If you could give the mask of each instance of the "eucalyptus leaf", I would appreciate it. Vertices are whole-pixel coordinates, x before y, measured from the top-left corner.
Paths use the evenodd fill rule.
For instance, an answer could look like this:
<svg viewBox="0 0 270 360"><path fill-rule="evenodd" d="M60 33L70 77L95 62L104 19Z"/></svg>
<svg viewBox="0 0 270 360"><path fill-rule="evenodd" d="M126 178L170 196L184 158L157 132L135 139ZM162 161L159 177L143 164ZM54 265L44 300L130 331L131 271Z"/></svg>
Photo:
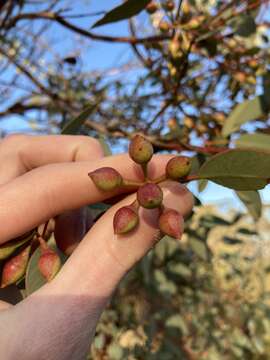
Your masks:
<svg viewBox="0 0 270 360"><path fill-rule="evenodd" d="M270 153L262 151L256 150L232 149L234 150L229 150L216 155L203 164L198 173L199 178L207 179L223 186L237 190L255 190L264 188L267 184L270 177Z"/></svg>
<svg viewBox="0 0 270 360"><path fill-rule="evenodd" d="M255 221L259 219L261 215L262 211L262 203L260 195L258 191L237 191L236 193L239 198L241 201L246 207Z"/></svg>
<svg viewBox="0 0 270 360"><path fill-rule="evenodd" d="M35 230L32 231L27 233L23 235L20 237L10 241L0 246L0 260L3 260L7 258L17 249L21 246L25 244L32 239L35 233Z"/></svg>
<svg viewBox="0 0 270 360"><path fill-rule="evenodd" d="M103 25L128 19L136 15L142 11L151 1L152 0L127 0L122 4L117 7L106 13L104 17L96 22L92 27L93 28Z"/></svg>
<svg viewBox="0 0 270 360"><path fill-rule="evenodd" d="M270 135L264 134L256 133L254 134L245 134L240 136L235 142L236 147L241 148L248 148L261 149L270 152Z"/></svg>
<svg viewBox="0 0 270 360"><path fill-rule="evenodd" d="M258 96L251 100L247 100L239 104L237 104L225 122L222 131L222 135L225 137L236 131L245 123L259 118L266 114L267 110L267 107L265 102L263 96Z"/></svg>
<svg viewBox="0 0 270 360"><path fill-rule="evenodd" d="M206 188L208 184L208 180L204 179L200 180L199 179L197 186L198 184L198 189L199 193L203 192Z"/></svg>
<svg viewBox="0 0 270 360"><path fill-rule="evenodd" d="M46 280L45 279L41 274L38 267L38 261L41 254L39 246L34 252L31 257L28 263L25 279L26 295L28 296L37 290L45 284L46 284ZM54 242L50 240L48 244L53 250L57 252L60 257L62 264L66 261L66 257L56 246Z"/></svg>
<svg viewBox="0 0 270 360"><path fill-rule="evenodd" d="M68 134L73 135L77 134L80 128L89 117L96 109L99 104L99 102L96 102L98 103L88 105L78 116L73 119L70 120L64 127L61 132L61 134L65 134L66 135Z"/></svg>

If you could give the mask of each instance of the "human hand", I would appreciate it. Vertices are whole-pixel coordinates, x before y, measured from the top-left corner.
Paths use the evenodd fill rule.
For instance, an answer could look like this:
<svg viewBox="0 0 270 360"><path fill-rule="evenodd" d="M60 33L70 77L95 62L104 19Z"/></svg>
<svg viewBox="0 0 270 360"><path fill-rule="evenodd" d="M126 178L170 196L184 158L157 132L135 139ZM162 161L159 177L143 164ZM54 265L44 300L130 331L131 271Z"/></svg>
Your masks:
<svg viewBox="0 0 270 360"><path fill-rule="evenodd" d="M64 265L55 279L18 304L13 307L3 303L0 315L0 325L1 329L0 342L1 354L7 359L70 359L85 359L96 324L113 291L123 276L137 261L143 257L159 238L157 227L158 210L141 209L140 224L135 231L125 236L118 237L113 234L112 218L117 209L128 204L136 197L132 194L113 206L96 222ZM0 212L1 223L6 225L0 228L0 243L7 241L70 209L75 209L110 198L119 193L105 193L97 189L88 176L89 172L104 166L110 166L119 171L123 176L132 180L141 179L141 169L125 154L103 158L103 152L98 142L92 138L79 136L35 136L15 135L3 140L0 144L0 158L2 166L0 170L1 197ZM193 203L192 195L183 185L168 181L161 184L164 194L164 204L179 211L183 215L187 215L191 210ZM169 155L153 156L149 169L149 178L161 176L164 171Z"/></svg>

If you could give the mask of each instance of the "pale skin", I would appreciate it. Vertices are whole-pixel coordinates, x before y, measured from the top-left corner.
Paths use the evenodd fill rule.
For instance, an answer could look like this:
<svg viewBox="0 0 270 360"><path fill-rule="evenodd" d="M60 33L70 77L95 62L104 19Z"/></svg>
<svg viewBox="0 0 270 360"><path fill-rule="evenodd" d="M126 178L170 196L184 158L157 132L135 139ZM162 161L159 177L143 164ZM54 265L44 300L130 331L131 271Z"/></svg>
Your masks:
<svg viewBox="0 0 270 360"><path fill-rule="evenodd" d="M119 207L130 204L135 198L135 194L131 194L113 206L95 223L54 279L33 294L14 306L0 300L0 344L1 358L8 360L55 360L86 359L97 322L118 283L136 262L141 259L158 240L160 235L156 227L158 210L144 210L140 212L140 226L129 235L118 237L113 234L112 219L114 214ZM133 163L127 154L105 157L98 141L89 137L79 136L36 136L14 135L3 140L0 144L0 223L0 244L22 234L67 210L80 208L86 205L102 201L116 194L100 192L88 177L87 173L103 166L111 166L120 172L123 177L136 181L143 179L140 167ZM164 192L164 205L175 209L185 216L192 210L193 198L190 192L181 184L167 181L161 184ZM149 178L155 178L163 174L169 155L154 155L149 168Z"/></svg>

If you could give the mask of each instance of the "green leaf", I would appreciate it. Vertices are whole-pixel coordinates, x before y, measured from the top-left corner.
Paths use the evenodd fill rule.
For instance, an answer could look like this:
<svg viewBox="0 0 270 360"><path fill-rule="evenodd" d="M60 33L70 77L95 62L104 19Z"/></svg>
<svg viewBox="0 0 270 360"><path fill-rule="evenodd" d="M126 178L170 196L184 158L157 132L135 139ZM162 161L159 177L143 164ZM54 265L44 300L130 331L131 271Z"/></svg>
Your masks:
<svg viewBox="0 0 270 360"><path fill-rule="evenodd" d="M63 134L68 135L66 134L74 135L78 133L78 131L80 128L89 117L96 109L100 102L95 103L97 104L91 104L84 109L78 116L68 122L64 127L61 132L61 134Z"/></svg>
<svg viewBox="0 0 270 360"><path fill-rule="evenodd" d="M260 195L257 191L240 191L236 192L237 195L241 201L246 207L255 221L259 219L261 215L262 211L262 203Z"/></svg>
<svg viewBox="0 0 270 360"><path fill-rule="evenodd" d="M35 230L34 230L30 232L26 234L25 234L20 237L10 241L0 246L0 260L3 260L7 258L17 249L21 246L26 243L32 239L35 233Z"/></svg>
<svg viewBox="0 0 270 360"><path fill-rule="evenodd" d="M256 150L233 149L221 153L214 156L204 163L200 169L198 174L199 178L207 179L223 186L237 190L255 190L264 188L267 184L268 181L266 180L270 178L270 153L262 151Z"/></svg>
<svg viewBox="0 0 270 360"><path fill-rule="evenodd" d="M127 0L121 5L113 9L107 13L106 13L104 17L95 23L92 27L93 28L110 23L116 22L122 20L128 19L136 15L142 11L150 2L152 0Z"/></svg>
<svg viewBox="0 0 270 360"><path fill-rule="evenodd" d="M263 116L267 111L267 107L263 98L263 96L258 96L251 100L247 100L239 104L237 104L225 122L222 130L222 134L225 138L232 133L237 130L245 123L252 120L255 120Z"/></svg>
<svg viewBox="0 0 270 360"><path fill-rule="evenodd" d="M40 255L40 250L41 249L37 248L32 255L28 263L25 279L26 295L28 296L37 290L45 284L46 284L46 280L45 279L41 274L38 268L38 262ZM66 259L65 255L59 251L55 244L50 241L49 240L49 245L53 250L57 252L60 257L62 264L63 264Z"/></svg>
<svg viewBox="0 0 270 360"><path fill-rule="evenodd" d="M235 141L235 145L240 148L246 148L261 149L270 152L270 135L269 135L257 133L255 134L245 134L241 136Z"/></svg>

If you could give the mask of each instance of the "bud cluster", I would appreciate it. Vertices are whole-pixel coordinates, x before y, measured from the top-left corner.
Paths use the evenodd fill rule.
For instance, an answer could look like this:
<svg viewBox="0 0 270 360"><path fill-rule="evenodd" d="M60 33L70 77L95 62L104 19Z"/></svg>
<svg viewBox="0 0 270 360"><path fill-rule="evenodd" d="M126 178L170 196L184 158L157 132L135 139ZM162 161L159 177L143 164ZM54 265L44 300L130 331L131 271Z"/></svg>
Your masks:
<svg viewBox="0 0 270 360"><path fill-rule="evenodd" d="M119 235L128 233L134 230L139 225L139 208L152 209L159 209L159 229L163 234L168 235L177 239L181 239L183 228L183 216L175 210L166 208L163 204L163 193L162 189L158 184L167 179L175 181L185 181L191 169L191 165L190 158L183 156L176 156L169 160L166 167L165 174L157 179L149 180L148 175L148 164L151 160L154 153L153 147L150 141L140 135L136 135L131 141L129 148L129 156L134 162L141 166L144 176L144 181L139 183L124 179L118 171L112 168L106 167L98 169L88 174L95 185L100 191L111 192L119 192L130 186L137 188L137 198L131 205L122 207L115 213L113 221L113 226L115 234Z"/></svg>

